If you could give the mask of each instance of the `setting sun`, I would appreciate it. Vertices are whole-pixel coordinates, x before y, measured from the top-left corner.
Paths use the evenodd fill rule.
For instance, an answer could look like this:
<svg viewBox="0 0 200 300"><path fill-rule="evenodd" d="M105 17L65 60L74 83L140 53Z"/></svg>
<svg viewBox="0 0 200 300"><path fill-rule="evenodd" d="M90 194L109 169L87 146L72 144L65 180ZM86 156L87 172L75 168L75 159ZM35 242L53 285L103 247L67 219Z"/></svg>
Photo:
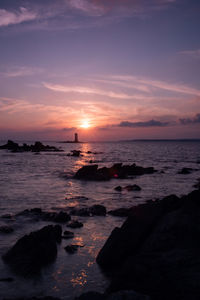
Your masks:
<svg viewBox="0 0 200 300"><path fill-rule="evenodd" d="M80 126L82 128L86 129L91 127L91 125L88 120L84 120L84 122L83 120Z"/></svg>

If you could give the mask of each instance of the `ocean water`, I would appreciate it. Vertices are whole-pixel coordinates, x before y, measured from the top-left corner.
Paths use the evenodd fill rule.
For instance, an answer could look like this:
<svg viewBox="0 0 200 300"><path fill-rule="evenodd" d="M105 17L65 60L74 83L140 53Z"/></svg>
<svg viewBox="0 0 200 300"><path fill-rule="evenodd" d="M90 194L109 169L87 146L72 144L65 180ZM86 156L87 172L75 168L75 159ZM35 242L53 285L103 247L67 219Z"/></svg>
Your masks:
<svg viewBox="0 0 200 300"><path fill-rule="evenodd" d="M0 150L0 216L7 214L15 214L25 209L39 207L47 211L53 211L66 210L70 207L86 207L96 204L102 204L109 210L124 207L130 207L151 199L161 198L170 194L183 195L193 190L193 186L200 177L200 141L135 141L132 142L67 144L47 143L57 147L61 147L65 152L43 153L37 155L33 153L14 153L4 150ZM14 277L14 282L0 282L0 299L7 297L34 296L43 296L47 295L59 297L63 299L71 299L89 290L104 291L109 282L98 266L95 261L96 256L114 227L119 226L124 222L124 218L107 215L106 217L74 217L85 224L82 228L74 229L75 237L71 240L63 240L58 247L58 255L56 261L43 269L41 275L31 279L27 279L17 276L0 260L0 277ZM75 180L73 176L80 167L90 164L90 160L101 166L110 166L115 163L136 164L145 167L153 167L159 172L128 179L115 179L105 182L95 182ZM14 228L14 232L10 234L0 234L0 256L6 252L19 238L50 223L44 222L35 222L31 219L23 217L14 217L10 220L0 218L0 225L9 225ZM118 192L113 189L118 185L125 186L129 184L137 184L143 189L139 191L126 191ZM72 255L65 253L64 247L70 243L85 245ZM77 157L70 157L66 154L75 149L81 150L83 156ZM191 174L184 175L177 173L184 167L193 168ZM86 153L89 151L95 152L98 154ZM67 229L63 224L63 230Z"/></svg>

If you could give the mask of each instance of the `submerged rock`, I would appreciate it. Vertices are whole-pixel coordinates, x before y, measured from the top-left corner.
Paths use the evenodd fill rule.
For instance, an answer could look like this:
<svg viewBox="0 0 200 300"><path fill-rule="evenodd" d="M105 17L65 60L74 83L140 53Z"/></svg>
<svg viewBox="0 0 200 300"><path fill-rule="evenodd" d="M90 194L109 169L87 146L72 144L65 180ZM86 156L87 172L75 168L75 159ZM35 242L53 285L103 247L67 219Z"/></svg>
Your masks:
<svg viewBox="0 0 200 300"><path fill-rule="evenodd" d="M78 245L68 245L63 249L66 249L64 250L70 254L73 254L77 251L80 246Z"/></svg>
<svg viewBox="0 0 200 300"><path fill-rule="evenodd" d="M106 214L106 208L102 205L94 205L90 207L86 207L78 209L74 208L75 209L71 210L71 214L73 215L80 216L105 216Z"/></svg>
<svg viewBox="0 0 200 300"><path fill-rule="evenodd" d="M131 185L127 185L124 189L126 189L128 191L140 191L141 189L141 187L135 184Z"/></svg>
<svg viewBox="0 0 200 300"><path fill-rule="evenodd" d="M113 216L126 217L130 214L131 210L130 208L117 208L119 209L112 210L107 213L111 215Z"/></svg>
<svg viewBox="0 0 200 300"><path fill-rule="evenodd" d="M4 226L0 226L0 233L7 233L5 234L11 233L15 230L10 226L2 225Z"/></svg>
<svg viewBox="0 0 200 300"><path fill-rule="evenodd" d="M122 187L120 186L118 186L113 189L117 191L122 191Z"/></svg>
<svg viewBox="0 0 200 300"><path fill-rule="evenodd" d="M178 173L179 174L188 174L193 173L191 172L195 170L191 168L187 168L185 167L181 169Z"/></svg>
<svg viewBox="0 0 200 300"><path fill-rule="evenodd" d="M66 231L68 230L64 231L64 235L61 237L64 239L69 239L74 237L74 233L70 231Z"/></svg>
<svg viewBox="0 0 200 300"><path fill-rule="evenodd" d="M136 166L136 164L128 165L122 165L122 163L118 163L109 168L106 167L98 168L98 165L94 165L84 166L76 172L74 178L78 179L87 180L101 181L105 181L109 180L113 178L119 178L121 179L126 178L129 176L133 176L147 174L151 174L157 171L153 167L145 168L144 168L140 166Z"/></svg>
<svg viewBox="0 0 200 300"><path fill-rule="evenodd" d="M200 242L199 238L200 232L200 191L196 190L180 198L173 195L166 197L162 200L148 203L140 205L134 208L128 218L120 228L115 228L99 253L97 257L97 262L104 270L109 271L111 282L107 292L113 292L121 290L133 290L140 293L149 295L153 299L160 300L179 299L183 300L190 299L200 299L200 260L199 256L200 248Z"/></svg>
<svg viewBox="0 0 200 300"><path fill-rule="evenodd" d="M83 227L83 223L82 223L78 221L74 221L70 222L68 225L67 223L67 227L74 228L79 228Z"/></svg>
<svg viewBox="0 0 200 300"><path fill-rule="evenodd" d="M5 263L9 264L16 273L26 276L31 276L39 272L42 267L54 261L56 257L57 253L57 244L61 239L62 230L61 226L57 225L54 226L50 225L44 227L38 231L32 232L28 235L26 235L18 240L14 246L4 255L2 257Z"/></svg>
<svg viewBox="0 0 200 300"><path fill-rule="evenodd" d="M23 216L27 217L34 218L37 220L39 219L45 221L49 221L57 223L65 223L71 220L71 218L69 214L67 213L62 211L58 212L46 212L41 210L41 208L33 208L31 209L27 209L23 211L18 213L16 216Z"/></svg>

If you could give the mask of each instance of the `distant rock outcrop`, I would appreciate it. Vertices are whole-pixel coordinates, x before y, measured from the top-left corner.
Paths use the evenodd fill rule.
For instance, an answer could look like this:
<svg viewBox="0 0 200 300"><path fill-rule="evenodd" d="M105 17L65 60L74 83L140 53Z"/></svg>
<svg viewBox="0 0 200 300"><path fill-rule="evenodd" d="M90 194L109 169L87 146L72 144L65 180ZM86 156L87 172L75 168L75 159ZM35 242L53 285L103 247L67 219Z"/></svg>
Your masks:
<svg viewBox="0 0 200 300"><path fill-rule="evenodd" d="M135 165L137 164L127 165L122 165L122 163L118 163L109 168L106 167L98 168L98 165L92 165L84 166L76 172L74 178L84 180L104 181L109 180L113 178L117 179L118 178L122 179L130 176L134 176L147 174L151 174L157 171L152 167L145 168L140 166Z"/></svg>
<svg viewBox="0 0 200 300"><path fill-rule="evenodd" d="M97 262L104 270L109 272L111 283L107 291L114 292L121 290L133 290L140 293L149 295L154 300L185 299L200 299L200 260L199 256L200 248L200 190L195 190L187 195L179 198L174 195L168 196L161 200L153 201L134 207L121 228L115 228L99 253L97 257Z"/></svg>
<svg viewBox="0 0 200 300"><path fill-rule="evenodd" d="M17 143L13 142L12 140L8 140L7 144L0 146L0 149L4 149L9 150L13 152L49 152L57 152L64 151L60 149L53 146L45 145L38 141L33 145L28 145L25 143L21 146Z"/></svg>

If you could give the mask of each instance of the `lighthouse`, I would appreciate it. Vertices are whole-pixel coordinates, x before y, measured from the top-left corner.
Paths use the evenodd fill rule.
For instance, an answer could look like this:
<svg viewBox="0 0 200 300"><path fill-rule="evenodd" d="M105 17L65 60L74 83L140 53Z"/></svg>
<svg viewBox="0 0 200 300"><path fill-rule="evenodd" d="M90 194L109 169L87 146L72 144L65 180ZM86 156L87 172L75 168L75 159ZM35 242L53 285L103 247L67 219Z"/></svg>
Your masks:
<svg viewBox="0 0 200 300"><path fill-rule="evenodd" d="M75 133L74 138L74 142L76 143L80 142L78 140L78 133Z"/></svg>

